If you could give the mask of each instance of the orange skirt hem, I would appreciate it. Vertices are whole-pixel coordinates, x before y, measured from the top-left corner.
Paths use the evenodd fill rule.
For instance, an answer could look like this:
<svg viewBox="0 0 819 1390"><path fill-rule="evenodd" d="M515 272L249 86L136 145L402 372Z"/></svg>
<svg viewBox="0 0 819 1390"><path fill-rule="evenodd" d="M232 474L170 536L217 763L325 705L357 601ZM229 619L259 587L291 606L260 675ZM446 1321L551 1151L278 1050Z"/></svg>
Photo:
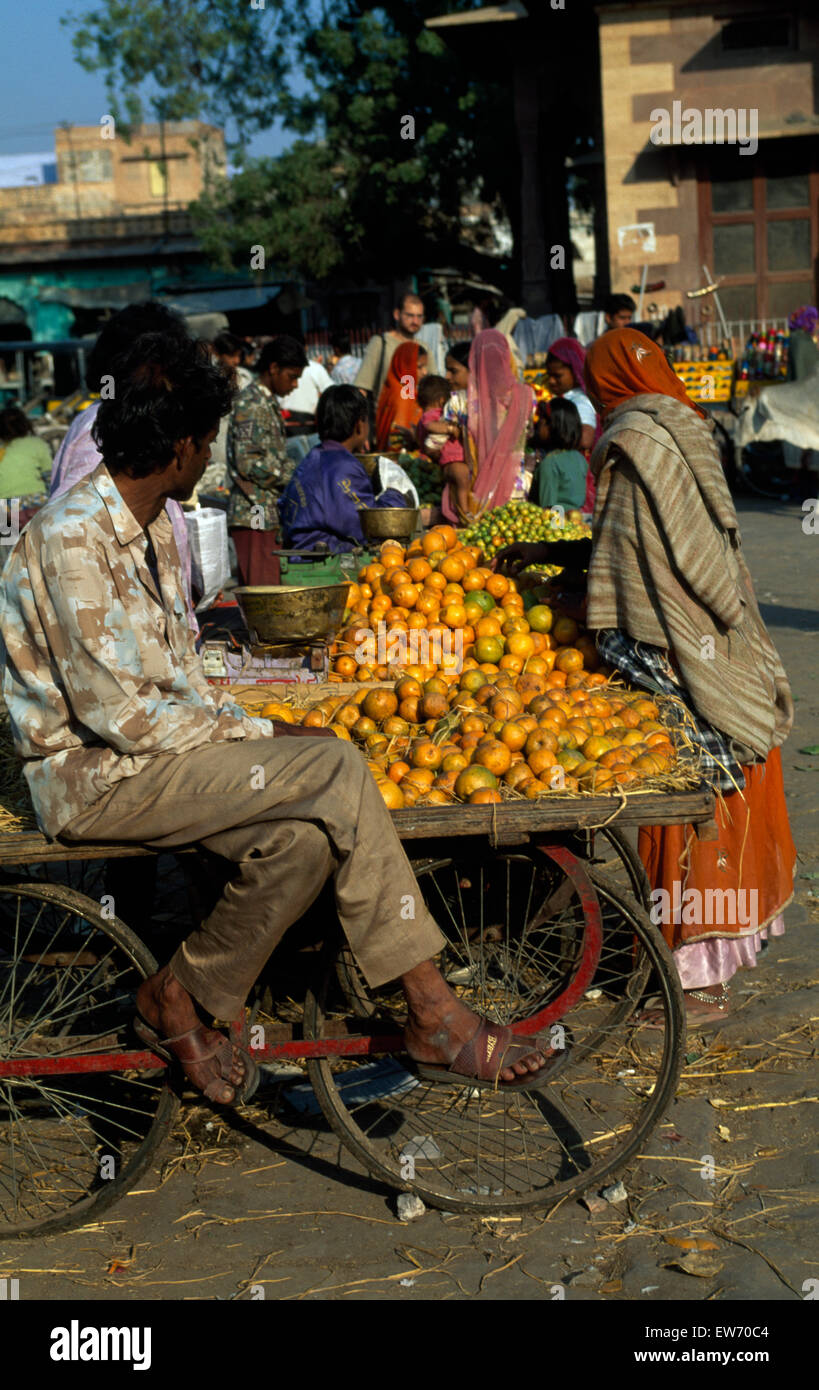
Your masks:
<svg viewBox="0 0 819 1390"><path fill-rule="evenodd" d="M718 800L715 817L719 834L716 841L698 841L692 825L640 828L638 848L654 894L654 916L671 950L685 944L721 937L753 935L777 917L792 899L796 852L787 815L780 748L774 748L765 763L743 767L747 787L741 792L732 792ZM721 903L719 916L713 921L713 910Z"/></svg>

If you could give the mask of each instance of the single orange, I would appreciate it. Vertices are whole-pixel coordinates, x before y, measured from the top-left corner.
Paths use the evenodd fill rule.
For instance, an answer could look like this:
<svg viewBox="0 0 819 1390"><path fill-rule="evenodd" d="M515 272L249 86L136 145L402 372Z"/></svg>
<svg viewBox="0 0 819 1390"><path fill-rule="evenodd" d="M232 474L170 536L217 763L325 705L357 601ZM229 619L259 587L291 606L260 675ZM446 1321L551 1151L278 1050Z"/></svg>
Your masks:
<svg viewBox="0 0 819 1390"><path fill-rule="evenodd" d="M578 624L572 619L561 615L555 621L551 629L551 633L558 645L565 646L572 646L579 634Z"/></svg>
<svg viewBox="0 0 819 1390"><path fill-rule="evenodd" d="M476 791L481 788L497 789L497 779L491 770L479 764L474 763L459 774L455 784L455 791L458 796L467 799Z"/></svg>
<svg viewBox="0 0 819 1390"><path fill-rule="evenodd" d="M364 715L372 719L377 723L396 713L399 702L397 695L391 690L373 690L368 692L361 706Z"/></svg>
<svg viewBox="0 0 819 1390"><path fill-rule="evenodd" d="M446 627L453 629L461 629L465 626L466 620L466 611L463 604L453 602L441 611L441 620Z"/></svg>
<svg viewBox="0 0 819 1390"><path fill-rule="evenodd" d="M440 562L439 569L448 581L458 582L463 578L466 572L466 568L462 561L456 555L448 555Z"/></svg>
<svg viewBox="0 0 819 1390"><path fill-rule="evenodd" d="M333 664L333 670L339 675L346 679L352 679L355 675L357 664L354 658L349 656L341 656L336 659Z"/></svg>
<svg viewBox="0 0 819 1390"><path fill-rule="evenodd" d="M515 632L506 637L506 651L516 656L527 658L534 656L534 645L531 637L528 633L520 632Z"/></svg>
<svg viewBox="0 0 819 1390"><path fill-rule="evenodd" d="M520 750L524 747L527 737L527 730L513 718L504 723L498 735L499 739L513 752Z"/></svg>
<svg viewBox="0 0 819 1390"><path fill-rule="evenodd" d="M575 673L580 671L583 666L583 655L578 649L570 646L566 646L562 650L558 652L554 667L559 671L566 673Z"/></svg>
<svg viewBox="0 0 819 1390"><path fill-rule="evenodd" d="M511 764L511 749L499 739L494 739L478 746L474 759L473 766L478 765L489 769L497 777L507 771Z"/></svg>
<svg viewBox="0 0 819 1390"><path fill-rule="evenodd" d="M497 663L504 654L504 640L498 636L484 635L478 633L475 644L475 654L479 663ZM476 626L476 632L481 623Z"/></svg>
<svg viewBox="0 0 819 1390"><path fill-rule="evenodd" d="M486 580L485 587L487 591L496 599L501 598L509 592L510 588L509 580L501 574L490 572Z"/></svg>
<svg viewBox="0 0 819 1390"><path fill-rule="evenodd" d="M423 583L432 571L430 564L425 558L417 557L408 561L406 568L413 583Z"/></svg>

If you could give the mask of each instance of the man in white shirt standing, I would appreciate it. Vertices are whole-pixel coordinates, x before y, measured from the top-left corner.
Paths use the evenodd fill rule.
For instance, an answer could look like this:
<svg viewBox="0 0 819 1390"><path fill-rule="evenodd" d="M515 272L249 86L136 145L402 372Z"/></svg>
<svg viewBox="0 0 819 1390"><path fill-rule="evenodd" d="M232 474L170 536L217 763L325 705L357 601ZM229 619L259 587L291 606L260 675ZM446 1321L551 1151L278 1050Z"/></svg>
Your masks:
<svg viewBox="0 0 819 1390"><path fill-rule="evenodd" d="M278 402L281 409L295 416L305 416L311 419L315 417L318 401L325 389L333 384L332 378L321 364L315 360L308 360L297 386L285 397L278 397Z"/></svg>

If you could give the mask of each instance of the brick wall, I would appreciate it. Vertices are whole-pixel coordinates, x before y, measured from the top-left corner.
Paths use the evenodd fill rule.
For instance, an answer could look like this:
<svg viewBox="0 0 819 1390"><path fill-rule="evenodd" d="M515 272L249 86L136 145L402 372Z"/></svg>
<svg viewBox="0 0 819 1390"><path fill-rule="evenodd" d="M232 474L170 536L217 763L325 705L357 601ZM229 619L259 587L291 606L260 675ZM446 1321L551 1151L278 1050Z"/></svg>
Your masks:
<svg viewBox="0 0 819 1390"><path fill-rule="evenodd" d="M768 131L818 129L816 96L819 61L819 8L801 13L796 48L723 51L719 32L731 15L772 14L753 0L739 0L734 4L719 4L719 18L711 6L625 8L599 11L607 207L612 289L620 293L639 281L643 259L649 262L648 280L665 279L668 288L658 297L669 307L685 302L685 291L701 283L696 175L698 163L709 158L707 149L688 146L671 150L652 145L650 112L658 107L670 110L675 99L686 108L757 108L760 138ZM657 251L646 257L638 247L623 250L618 243L618 228L644 222L654 223ZM755 158L737 153L742 173L750 174Z"/></svg>

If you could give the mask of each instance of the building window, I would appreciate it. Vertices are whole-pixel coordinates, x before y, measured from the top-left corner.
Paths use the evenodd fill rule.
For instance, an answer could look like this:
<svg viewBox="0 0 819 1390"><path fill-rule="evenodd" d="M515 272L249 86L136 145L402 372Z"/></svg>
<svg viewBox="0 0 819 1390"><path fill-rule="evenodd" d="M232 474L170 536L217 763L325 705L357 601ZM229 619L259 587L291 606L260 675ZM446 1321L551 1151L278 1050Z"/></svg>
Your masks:
<svg viewBox="0 0 819 1390"><path fill-rule="evenodd" d="M59 161L60 181L71 183L95 183L109 181L113 176L112 156L110 150L100 149L90 149L86 150L70 150L61 156Z"/></svg>
<svg viewBox="0 0 819 1390"><path fill-rule="evenodd" d="M790 142L773 142L754 159L755 173L750 177L738 169L733 151L715 151L703 157L699 174L700 232L701 259L720 280L720 300L728 320L781 318L805 302L816 303L816 278L819 259L819 142L809 138Z"/></svg>
<svg viewBox="0 0 819 1390"><path fill-rule="evenodd" d="M148 166L149 178L149 186L151 196L157 198L164 198L167 193L168 185L167 168L157 161L151 161Z"/></svg>
<svg viewBox="0 0 819 1390"><path fill-rule="evenodd" d="M763 16L755 16L733 20L725 24L721 30L721 46L724 51L738 51L763 48L789 48L794 46L794 38L795 26L791 15L774 16L768 13Z"/></svg>

